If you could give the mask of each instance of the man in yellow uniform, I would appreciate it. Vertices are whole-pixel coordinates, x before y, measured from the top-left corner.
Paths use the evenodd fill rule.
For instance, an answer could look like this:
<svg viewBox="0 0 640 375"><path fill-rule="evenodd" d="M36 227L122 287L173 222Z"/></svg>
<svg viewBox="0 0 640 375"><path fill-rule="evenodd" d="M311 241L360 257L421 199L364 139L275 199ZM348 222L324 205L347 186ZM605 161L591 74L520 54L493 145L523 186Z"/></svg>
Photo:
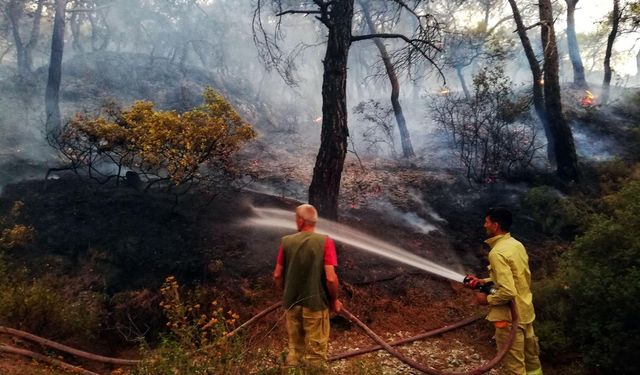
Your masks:
<svg viewBox="0 0 640 375"><path fill-rule="evenodd" d="M495 284L491 294L477 293L475 298L479 304L491 306L487 318L495 327L495 338L498 350L507 344L508 339L511 328L511 315L508 302L514 301L519 317L517 334L513 345L502 360L503 367L508 374L519 375L542 375L542 370L539 355L538 339L535 335L532 324L535 318L531 289L531 275L528 263L528 255L523 245L511 236L509 232L512 222L512 215L506 208L490 208L485 215L484 227L488 238L485 242L491 247L488 257L490 265L488 267L490 277L485 279L478 279L472 276L472 280L467 285L472 287L492 281Z"/></svg>

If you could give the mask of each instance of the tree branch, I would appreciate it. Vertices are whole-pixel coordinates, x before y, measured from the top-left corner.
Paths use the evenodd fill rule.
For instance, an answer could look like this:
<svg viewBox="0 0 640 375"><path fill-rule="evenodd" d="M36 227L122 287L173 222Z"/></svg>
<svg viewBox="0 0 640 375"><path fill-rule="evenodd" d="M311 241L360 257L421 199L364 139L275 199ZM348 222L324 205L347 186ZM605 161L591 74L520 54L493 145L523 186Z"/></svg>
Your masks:
<svg viewBox="0 0 640 375"><path fill-rule="evenodd" d="M386 39L401 39L410 45L415 46L418 44L424 44L428 45L433 48L439 52L441 52L441 48L430 42L425 40L419 39L413 39L409 38L405 35L401 34L387 33L376 33L374 34L360 35L352 36L351 39L352 42L377 38Z"/></svg>
<svg viewBox="0 0 640 375"><path fill-rule="evenodd" d="M282 16L288 14L307 14L305 15L314 14L322 14L322 11L318 10L286 10L288 11L281 12L276 14L276 16Z"/></svg>
<svg viewBox="0 0 640 375"><path fill-rule="evenodd" d="M429 41L422 39L410 38L402 34L386 33L374 33L372 34L352 36L351 41L353 42L377 38L390 39L400 39L406 42L411 47L411 51L418 52L421 56L435 67L441 77L445 80L444 75L441 69L431 56L426 52L425 47L427 46L441 53L441 48ZM409 52L407 59L410 65L412 60L410 56L411 52Z"/></svg>
<svg viewBox="0 0 640 375"><path fill-rule="evenodd" d="M540 21L532 25L526 27L522 30L527 31L536 27L541 26L543 26L547 23L545 22ZM517 29L512 32L516 32L518 31Z"/></svg>
<svg viewBox="0 0 640 375"><path fill-rule="evenodd" d="M408 11L412 14L417 17L419 17L415 12L415 8L412 8L407 5L404 0L391 0L394 2L398 5L400 9L404 9Z"/></svg>
<svg viewBox="0 0 640 375"><path fill-rule="evenodd" d="M511 15L507 15L509 16L506 16L497 21L497 23L487 30L486 34L489 35L493 34L494 31L503 23L513 18L513 16Z"/></svg>
<svg viewBox="0 0 640 375"><path fill-rule="evenodd" d="M94 8L77 8L66 10L66 13L80 13L85 12L83 13L92 12L96 12L105 9L109 8L114 5L112 4L114 3L111 3L100 6L98 6Z"/></svg>

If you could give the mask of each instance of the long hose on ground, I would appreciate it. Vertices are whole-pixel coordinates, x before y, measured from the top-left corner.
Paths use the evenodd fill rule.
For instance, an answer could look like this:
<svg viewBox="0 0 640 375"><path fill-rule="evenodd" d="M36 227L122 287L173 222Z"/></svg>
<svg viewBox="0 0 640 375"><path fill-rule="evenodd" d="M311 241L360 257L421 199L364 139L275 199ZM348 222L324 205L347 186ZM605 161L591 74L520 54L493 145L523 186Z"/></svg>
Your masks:
<svg viewBox="0 0 640 375"><path fill-rule="evenodd" d="M464 372L445 372L428 367L409 358L399 352L377 335L373 331L357 318L351 314L348 310L343 309L341 313L364 330L369 336L388 352L402 362L422 372L433 375L473 375L485 373L497 365L511 347L515 339L517 331L518 317L514 303L511 301L510 306L512 317L512 324L508 342L498 352L494 358L482 366L470 371Z"/></svg>
<svg viewBox="0 0 640 375"><path fill-rule="evenodd" d="M0 326L0 334L6 334L31 341L72 355L76 357L86 359L95 362L117 365L136 365L141 361L107 357L90 353L76 349L70 347L20 330Z"/></svg>
<svg viewBox="0 0 640 375"><path fill-rule="evenodd" d="M472 323L480 319L479 317L472 317L450 325L408 338L387 343L356 317L346 309L342 309L341 314L358 326L379 345L335 355L328 359L332 361L347 358L381 349L385 350L402 362L422 372L433 375L475 375L485 373L497 365L511 347L516 337L517 328L519 318L513 302L509 305L512 317L511 331L506 345L501 348L494 358L480 367L470 371L457 373L440 371L421 364L407 357L392 347L415 341L446 332ZM72 348L26 332L6 327L0 327L0 333L8 334L12 336L23 338L90 361L118 365L137 365L141 361L107 357L93 354ZM96 375L96 374L78 367L33 352L4 345L0 345L0 351L21 355L44 361L64 369L87 375ZM280 302L270 306L247 321L228 334L230 337L281 306Z"/></svg>

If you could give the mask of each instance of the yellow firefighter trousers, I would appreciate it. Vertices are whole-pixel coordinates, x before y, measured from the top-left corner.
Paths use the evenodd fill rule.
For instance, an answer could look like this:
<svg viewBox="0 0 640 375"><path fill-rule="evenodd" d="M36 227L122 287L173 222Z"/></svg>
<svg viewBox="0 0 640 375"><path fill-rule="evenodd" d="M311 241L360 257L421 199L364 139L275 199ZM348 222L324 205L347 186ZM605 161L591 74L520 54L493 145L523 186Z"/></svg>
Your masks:
<svg viewBox="0 0 640 375"><path fill-rule="evenodd" d="M288 335L288 353L286 361L287 366L293 367L302 366L309 369L308 373L321 373L326 371L327 365L326 365L330 327L329 324L329 309L314 311L302 306L297 305L289 309L286 313L286 324Z"/></svg>
<svg viewBox="0 0 640 375"><path fill-rule="evenodd" d="M539 350L538 339L535 335L532 324L518 325L516 337L512 347L501 361L503 368L507 374L514 375L542 375L542 370L539 358ZM511 328L510 324L503 328L495 328L495 337L498 350L507 344Z"/></svg>

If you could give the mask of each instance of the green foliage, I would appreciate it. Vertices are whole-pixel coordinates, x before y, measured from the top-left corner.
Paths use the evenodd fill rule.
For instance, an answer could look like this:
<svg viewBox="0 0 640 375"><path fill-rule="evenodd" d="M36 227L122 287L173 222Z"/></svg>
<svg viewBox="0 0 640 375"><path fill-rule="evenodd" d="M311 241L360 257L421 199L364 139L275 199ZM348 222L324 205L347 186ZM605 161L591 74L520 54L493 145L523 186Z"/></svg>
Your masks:
<svg viewBox="0 0 640 375"><path fill-rule="evenodd" d="M95 302L100 302L100 297L89 293L83 298L75 298L71 300L61 293L62 286L57 287L49 280L40 280L30 281L21 277L17 278L9 278L8 282L0 286L0 320L1 324L53 339L60 338L73 338L79 340L87 340L97 337L103 317L101 306Z"/></svg>
<svg viewBox="0 0 640 375"><path fill-rule="evenodd" d="M568 198L561 196L559 192L548 186L541 186L530 189L524 199L524 206L543 232L550 235L573 237L585 224L587 209L580 204L578 200Z"/></svg>
<svg viewBox="0 0 640 375"><path fill-rule="evenodd" d="M53 144L73 171L85 173L90 178L104 182L114 177L120 179L125 170L137 173L148 186L158 182L173 186L190 186L194 184L211 187L234 175L233 156L244 144L256 137L251 125L245 123L225 99L210 88L204 92L204 105L187 112L165 111L155 110L153 102L137 101L130 109L124 110L113 107L105 108L105 116L92 117L85 114L76 114Z"/></svg>
<svg viewBox="0 0 640 375"><path fill-rule="evenodd" d="M23 206L22 202L18 201L14 203L9 215L0 218L0 325L4 325L53 339L72 337L77 340L91 339L98 334L103 315L102 303L101 297L91 293L86 293L78 298L71 300L63 293L64 287L53 280L41 279L32 279L26 270L8 263L7 258L10 252L27 246L33 238L33 228L17 223Z"/></svg>
<svg viewBox="0 0 640 375"><path fill-rule="evenodd" d="M626 181L635 173L633 166L630 166L628 162L617 159L600 163L597 165L596 170L598 178L598 183L603 196L607 196L619 191Z"/></svg>
<svg viewBox="0 0 640 375"><path fill-rule="evenodd" d="M540 320L542 341L551 351L571 347L579 349L585 363L606 374L632 374L640 372L640 347L638 318L640 314L640 228L640 180L631 178L619 192L606 198L607 212L592 215L586 230L575 242L571 250L564 254L560 262L557 276L537 295L542 297L544 303L536 303L541 309Z"/></svg>
<svg viewBox="0 0 640 375"><path fill-rule="evenodd" d="M171 276L167 278L161 289L161 299L160 306L164 311L167 321L166 325L169 331L155 351L144 348L144 360L132 374L138 375L173 374L243 374L249 372L244 361L246 348L241 337L230 334L235 326L236 322L239 317L234 311L222 309L217 300L212 301L208 306L204 306L194 300L193 293L185 296L175 278Z"/></svg>
<svg viewBox="0 0 640 375"><path fill-rule="evenodd" d="M573 308L569 301L566 281L562 279L562 274L557 277L546 279L536 283L534 287L535 291L536 319L536 332L540 339L541 351L546 360L553 361L564 361L564 359L554 355L544 355L547 353L565 353L571 350L573 343L572 339L566 329L568 316L570 315Z"/></svg>

